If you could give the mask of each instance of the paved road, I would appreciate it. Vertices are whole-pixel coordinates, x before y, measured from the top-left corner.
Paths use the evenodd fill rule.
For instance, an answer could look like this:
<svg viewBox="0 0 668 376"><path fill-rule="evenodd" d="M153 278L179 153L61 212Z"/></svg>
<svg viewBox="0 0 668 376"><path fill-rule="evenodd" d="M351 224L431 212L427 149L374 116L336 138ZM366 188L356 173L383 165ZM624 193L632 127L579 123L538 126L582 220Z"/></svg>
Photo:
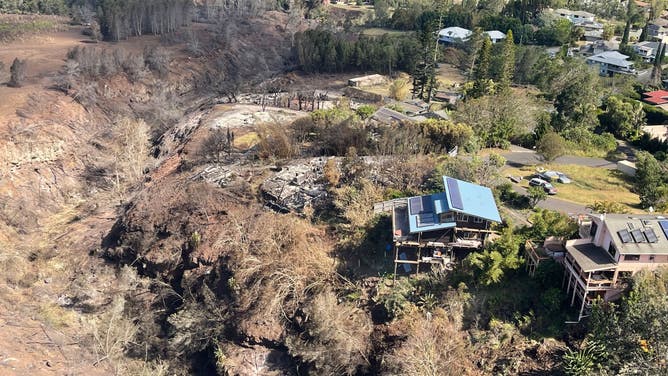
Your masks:
<svg viewBox="0 0 668 376"><path fill-rule="evenodd" d="M539 156L532 150L513 145L509 151L501 154L507 160L507 164L513 167L518 167L526 165L532 165L544 163ZM589 212L586 206L562 200L554 196L548 196L548 198L538 204L539 207L569 214L576 214ZM600 158L595 158L572 156L563 156L556 159L555 162L561 164L572 164L597 168L601 168L612 169L616 168L616 163ZM526 194L526 189L518 184L513 183L513 188L517 193Z"/></svg>
<svg viewBox="0 0 668 376"><path fill-rule="evenodd" d="M567 214L576 214L587 213L591 211L583 205L562 200L554 196L549 196L546 200L540 202L537 206L542 208L547 209L558 211ZM512 183L515 191L521 194L526 194L526 189L518 184Z"/></svg>
<svg viewBox="0 0 668 376"><path fill-rule="evenodd" d="M500 153L507 160L507 164L514 167L517 167L525 165L534 165L544 163L536 153L535 151L517 146L512 145L508 152ZM572 156L563 156L556 159L554 163L565 164L570 164L593 167L612 169L616 168L616 163L600 158L595 158Z"/></svg>

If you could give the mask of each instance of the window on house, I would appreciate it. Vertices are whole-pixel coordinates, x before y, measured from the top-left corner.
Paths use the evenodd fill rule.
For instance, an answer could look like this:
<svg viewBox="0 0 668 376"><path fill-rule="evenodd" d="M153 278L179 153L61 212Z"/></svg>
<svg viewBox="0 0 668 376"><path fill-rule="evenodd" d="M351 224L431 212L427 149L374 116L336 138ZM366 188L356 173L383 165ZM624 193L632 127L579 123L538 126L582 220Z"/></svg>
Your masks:
<svg viewBox="0 0 668 376"><path fill-rule="evenodd" d="M457 214L457 219L458 221L467 222L469 221L469 219L468 215L460 213Z"/></svg>
<svg viewBox="0 0 668 376"><path fill-rule="evenodd" d="M624 261L639 261L640 259L640 255L624 255Z"/></svg>
<svg viewBox="0 0 668 376"><path fill-rule="evenodd" d="M655 260L655 256L654 255L650 255L649 257L649 261L652 262L656 261Z"/></svg>
<svg viewBox="0 0 668 376"><path fill-rule="evenodd" d="M455 217L454 213L450 212L448 213L444 213L440 214L440 218L442 223L445 222L453 222L455 221Z"/></svg>
<svg viewBox="0 0 668 376"><path fill-rule="evenodd" d="M484 220L483 219L478 217L474 217L473 220L474 223L483 223Z"/></svg>
<svg viewBox="0 0 668 376"><path fill-rule="evenodd" d="M610 243L608 250L609 254L615 259L615 256L617 252L615 247L614 244Z"/></svg>

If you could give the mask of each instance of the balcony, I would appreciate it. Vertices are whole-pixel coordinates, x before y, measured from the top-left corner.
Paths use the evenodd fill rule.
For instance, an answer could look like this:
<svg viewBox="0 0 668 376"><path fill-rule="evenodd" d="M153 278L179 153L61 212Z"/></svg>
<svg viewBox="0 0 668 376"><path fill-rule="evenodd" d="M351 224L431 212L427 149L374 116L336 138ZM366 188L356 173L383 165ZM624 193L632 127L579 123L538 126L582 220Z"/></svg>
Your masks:
<svg viewBox="0 0 668 376"><path fill-rule="evenodd" d="M568 242L566 246L567 253L564 259L564 265L569 274L573 277L584 291L602 291L620 289L624 288L624 284L613 282L614 275L617 265L607 252L601 248L597 247L591 243L583 243L575 244Z"/></svg>

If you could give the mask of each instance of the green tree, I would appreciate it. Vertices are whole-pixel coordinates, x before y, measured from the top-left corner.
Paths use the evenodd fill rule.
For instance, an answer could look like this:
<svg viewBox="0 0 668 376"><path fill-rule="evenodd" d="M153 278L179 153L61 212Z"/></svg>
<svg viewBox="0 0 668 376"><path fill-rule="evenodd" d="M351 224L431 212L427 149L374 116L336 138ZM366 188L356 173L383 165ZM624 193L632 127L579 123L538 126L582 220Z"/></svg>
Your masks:
<svg viewBox="0 0 668 376"><path fill-rule="evenodd" d="M513 79L515 68L515 45L512 30L508 30L506 38L503 43L503 46L501 54L501 65L498 85L499 87L499 91L504 91L508 89Z"/></svg>
<svg viewBox="0 0 668 376"><path fill-rule="evenodd" d="M477 98L485 95L492 94L494 86L490 73L492 44L490 39L485 35L477 56L473 73L474 82L473 84L473 88L470 93L470 96Z"/></svg>
<svg viewBox="0 0 668 376"><path fill-rule="evenodd" d="M640 370L647 375L665 375L668 369L665 363L665 355L668 351L668 271L665 267L654 271L643 271L636 274L630 282L632 287L627 296L623 298L620 304L598 302L594 305L588 324L590 332L589 336L597 343L602 345L605 359L600 365L607 372L604 374L631 375Z"/></svg>
<svg viewBox="0 0 668 376"><path fill-rule="evenodd" d="M600 200L587 205L587 208L591 210L596 213L613 213L624 214L629 212L627 207L618 202Z"/></svg>
<svg viewBox="0 0 668 376"><path fill-rule="evenodd" d="M475 271L478 280L485 285L490 285L500 282L507 271L516 269L521 266L523 261L519 254L520 245L522 242L522 238L514 233L512 225L508 224L501 232L500 237L492 243L486 246L482 252L475 252L471 254L466 258L467 262Z"/></svg>
<svg viewBox="0 0 668 376"><path fill-rule="evenodd" d="M653 86L659 87L661 86L662 72L662 62L665 55L665 44L660 42L655 55L653 66L650 78L650 81Z"/></svg>
<svg viewBox="0 0 668 376"><path fill-rule="evenodd" d="M646 125L645 113L641 102L637 101L630 102L623 100L616 96L611 96L606 99L605 104L606 112L600 116L601 124L607 128L607 130L619 138L630 140L635 140L641 135L643 126Z"/></svg>
<svg viewBox="0 0 668 376"><path fill-rule="evenodd" d="M535 207L539 202L546 200L548 196L543 187L539 186L532 186L527 189L527 195L529 198L530 203L531 207Z"/></svg>
<svg viewBox="0 0 668 376"><path fill-rule="evenodd" d="M418 30L418 39L420 47L419 52L419 56L413 74L413 96L428 101L430 101L433 90L437 88L436 71L437 54L438 50L433 33L438 29L438 19L433 13L427 12L421 15L418 21L420 26Z"/></svg>
<svg viewBox="0 0 668 376"><path fill-rule="evenodd" d="M522 134L531 133L536 125L540 108L531 97L499 94L497 95L489 95L479 98L469 99L460 102L454 115L456 121L471 125L475 131L475 135L483 142L484 146L505 148L509 145L512 138Z"/></svg>
<svg viewBox="0 0 668 376"><path fill-rule="evenodd" d="M374 0L374 10L376 19L383 23L386 21L389 15L389 5L387 1L388 0Z"/></svg>
<svg viewBox="0 0 668 376"><path fill-rule="evenodd" d="M603 30L601 37L604 40L611 40L614 35L615 30L615 26L612 24L605 24Z"/></svg>
<svg viewBox="0 0 668 376"><path fill-rule="evenodd" d="M647 208L651 206L656 208L660 205L665 203L666 190L664 186L664 170L658 161L650 154L644 151L637 153L635 184L635 191L639 194L642 208Z"/></svg>
<svg viewBox="0 0 668 376"><path fill-rule="evenodd" d="M536 144L536 151L543 160L547 162L551 162L560 156L564 155L566 150L566 145L564 139L558 134L552 131L547 131Z"/></svg>
<svg viewBox="0 0 668 376"><path fill-rule="evenodd" d="M529 236L534 239L544 239L550 236L562 237L569 238L576 234L578 229L577 223L565 214L553 210L537 208L533 212L529 217L529 221L531 224L527 231Z"/></svg>

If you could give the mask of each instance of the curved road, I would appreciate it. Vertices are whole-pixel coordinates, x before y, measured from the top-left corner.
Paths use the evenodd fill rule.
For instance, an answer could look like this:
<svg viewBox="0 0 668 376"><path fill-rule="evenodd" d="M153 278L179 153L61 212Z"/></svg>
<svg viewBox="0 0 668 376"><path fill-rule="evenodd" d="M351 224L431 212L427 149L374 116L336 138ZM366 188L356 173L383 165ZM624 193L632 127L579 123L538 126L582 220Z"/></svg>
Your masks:
<svg viewBox="0 0 668 376"><path fill-rule="evenodd" d="M507 165L514 167L519 167L527 165L537 165L544 163L536 153L536 151L512 145L510 150L501 154L506 160ZM543 208L562 212L568 214L587 213L591 211L584 205L562 200L554 196L550 196L545 200L541 202L536 206ZM563 156L556 159L555 162L561 164L571 164L598 168L615 169L617 164L601 158L595 158L572 156ZM512 183L515 191L522 194L526 194L526 189L518 184Z"/></svg>
<svg viewBox="0 0 668 376"><path fill-rule="evenodd" d="M507 160L507 164L511 166L516 167L527 165L534 165L544 163L534 150L523 148L518 146L512 145L509 151L500 154ZM563 156L556 159L554 163L563 164L571 164L599 168L613 169L616 168L616 163L600 158L596 158L573 156Z"/></svg>

